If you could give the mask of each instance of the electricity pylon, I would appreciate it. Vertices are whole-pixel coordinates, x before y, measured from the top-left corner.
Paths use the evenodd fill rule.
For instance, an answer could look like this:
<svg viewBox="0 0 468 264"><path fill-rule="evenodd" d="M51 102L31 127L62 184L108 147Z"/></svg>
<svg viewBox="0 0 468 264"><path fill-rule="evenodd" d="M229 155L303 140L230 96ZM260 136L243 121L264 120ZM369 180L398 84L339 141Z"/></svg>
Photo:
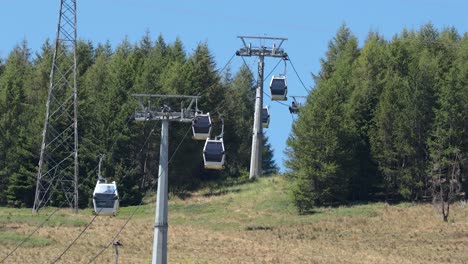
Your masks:
<svg viewBox="0 0 468 264"><path fill-rule="evenodd" d="M261 116L263 105L263 89L264 67L264 57L271 57L286 59L288 54L281 48L282 43L286 40L286 38L268 37L244 36L239 36L245 46L236 52L236 56L244 56L246 57L255 56L259 57L258 68L258 75L256 93L255 109L253 131L251 156L250 171L249 179L254 179L263 174L262 165L263 134L262 127ZM279 41L278 47L274 44L269 47L262 45L258 47L252 47L250 42L247 46L246 39L254 39L259 40L262 44L266 41Z"/></svg>
<svg viewBox="0 0 468 264"><path fill-rule="evenodd" d="M46 107L46 113L42 136L42 141L37 178L36 189L33 213L37 213L41 207L45 206L53 196L57 199L66 200L76 214L78 209L78 143L77 120L77 65L76 42L77 33L76 28L76 0L61 0L50 78L50 82Z"/></svg>

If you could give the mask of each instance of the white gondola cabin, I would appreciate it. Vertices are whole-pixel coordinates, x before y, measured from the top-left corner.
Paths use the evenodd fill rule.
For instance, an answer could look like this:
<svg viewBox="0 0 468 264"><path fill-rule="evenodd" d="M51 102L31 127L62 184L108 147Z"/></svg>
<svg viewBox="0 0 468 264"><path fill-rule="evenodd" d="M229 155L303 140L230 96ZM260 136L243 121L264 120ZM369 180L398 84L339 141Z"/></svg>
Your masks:
<svg viewBox="0 0 468 264"><path fill-rule="evenodd" d="M119 198L115 181L108 183L102 179L97 181L97 183L93 193L93 197L94 213L101 215L105 215L116 216L119 205Z"/></svg>
<svg viewBox="0 0 468 264"><path fill-rule="evenodd" d="M270 83L271 99L271 100L280 101L286 101L287 99L287 86L286 77L284 76L273 76Z"/></svg>
<svg viewBox="0 0 468 264"><path fill-rule="evenodd" d="M269 126L270 119L270 115L269 108L267 107L263 107L262 112L261 121L262 119L262 127L264 128L268 128Z"/></svg>
<svg viewBox="0 0 468 264"><path fill-rule="evenodd" d="M204 146L203 155L204 161L204 165L206 169L215 169L219 170L224 168L225 156L225 151L224 146L223 139L207 139Z"/></svg>
<svg viewBox="0 0 468 264"><path fill-rule="evenodd" d="M210 137L211 129L211 121L210 114L208 113L206 114L200 114L196 115L192 122L192 128L193 134L192 138L196 140L205 140L209 138Z"/></svg>

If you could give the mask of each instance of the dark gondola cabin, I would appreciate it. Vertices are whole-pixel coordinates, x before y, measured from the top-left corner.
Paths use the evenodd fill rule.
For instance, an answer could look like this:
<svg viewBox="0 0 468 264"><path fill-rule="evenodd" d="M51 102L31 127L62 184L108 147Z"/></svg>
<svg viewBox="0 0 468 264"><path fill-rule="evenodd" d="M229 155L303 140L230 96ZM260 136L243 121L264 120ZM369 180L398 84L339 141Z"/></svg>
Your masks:
<svg viewBox="0 0 468 264"><path fill-rule="evenodd" d="M299 113L299 110L300 104L294 101L293 101L290 107L289 106L289 110L291 114L295 114Z"/></svg>
<svg viewBox="0 0 468 264"><path fill-rule="evenodd" d="M116 216L119 205L119 200L116 183L115 182L109 183L103 180L98 180L95 188L93 193L93 197L94 213L101 215L105 215Z"/></svg>
<svg viewBox="0 0 468 264"><path fill-rule="evenodd" d="M203 154L204 161L204 165L206 169L217 169L219 170L224 168L225 157L225 153L224 144L222 139L218 140L207 139L205 143Z"/></svg>
<svg viewBox="0 0 468 264"><path fill-rule="evenodd" d="M264 107L262 110L262 114L261 118L262 122L262 126L263 128L267 128L269 127L270 117L269 109L268 107Z"/></svg>
<svg viewBox="0 0 468 264"><path fill-rule="evenodd" d="M196 115L192 122L193 139L198 140L205 140L209 138L210 137L211 127L211 119L209 113L205 114L202 114Z"/></svg>
<svg viewBox="0 0 468 264"><path fill-rule="evenodd" d="M287 86L286 77L284 76L273 76L270 83L271 99L271 100L280 101L286 101L287 99L286 94L287 96Z"/></svg>

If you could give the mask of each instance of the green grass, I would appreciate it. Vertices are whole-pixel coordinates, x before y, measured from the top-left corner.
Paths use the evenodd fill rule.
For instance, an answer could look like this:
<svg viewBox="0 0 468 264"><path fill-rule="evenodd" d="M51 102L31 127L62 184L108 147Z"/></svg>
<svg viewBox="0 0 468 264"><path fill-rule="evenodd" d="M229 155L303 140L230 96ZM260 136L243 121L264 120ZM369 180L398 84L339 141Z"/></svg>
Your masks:
<svg viewBox="0 0 468 264"><path fill-rule="evenodd" d="M270 229L282 226L288 226L301 225L315 222L327 218L336 218L352 216L358 216L373 217L378 215L377 209L384 206L383 204L371 205L359 205L350 207L328 208L318 208L314 214L304 216L298 215L288 192L288 183L283 177L271 177L269 178L260 178L253 182L232 186L222 187L222 195L206 195L213 190L200 190L199 195L206 199L190 199L190 201L179 199L174 199L169 203L170 221L176 224L196 226L201 226L215 231L228 229L233 230L257 230Z"/></svg>
<svg viewBox="0 0 468 264"><path fill-rule="evenodd" d="M13 233L5 232L1 232L0 235L0 244L3 245L17 245L27 238L27 235L21 235ZM42 247L50 245L54 243L54 241L50 239L45 238L41 237L33 236L26 240L24 244L21 245L24 247Z"/></svg>
<svg viewBox="0 0 468 264"><path fill-rule="evenodd" d="M0 213L0 226L4 226L8 223L22 224L33 225L39 225L43 223L46 226L83 226L87 224L87 221L80 219L74 218L70 218L68 214L59 212L57 212L51 217L46 221L46 220L51 213L53 213L53 210L49 209L42 211L37 215L33 215L31 212L31 209L23 209L1 208Z"/></svg>

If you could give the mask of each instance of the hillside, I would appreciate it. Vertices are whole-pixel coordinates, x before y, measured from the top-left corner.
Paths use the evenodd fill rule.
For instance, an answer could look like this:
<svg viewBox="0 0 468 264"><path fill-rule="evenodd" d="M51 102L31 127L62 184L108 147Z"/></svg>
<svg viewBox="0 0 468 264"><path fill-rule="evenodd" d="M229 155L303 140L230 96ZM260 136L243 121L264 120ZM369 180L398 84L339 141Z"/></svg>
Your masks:
<svg viewBox="0 0 468 264"><path fill-rule="evenodd" d="M449 224L445 223L431 205L402 204L393 206L382 203L334 208L321 208L311 215L298 215L289 200L286 181L282 177L262 178L255 182L225 187L207 188L197 192L186 194L184 199L170 196L168 262L173 263L449 263L465 263L468 258L468 209L461 204L453 205ZM118 237L124 246L119 249L121 263L149 263L151 259L154 217L154 204L146 204L139 207L123 207L117 217L97 217L88 229L64 255L58 263L87 263L100 251L105 248L134 212L135 213ZM81 210L78 215L71 214L69 210L59 210L28 241L7 259L4 263L30 263L33 258L36 263L50 263L56 259L93 218L90 210ZM49 208L38 216L31 216L30 209L14 209L0 208L0 261L22 240L36 228L55 209ZM114 263L114 250L110 247L95 261L101 263Z"/></svg>

